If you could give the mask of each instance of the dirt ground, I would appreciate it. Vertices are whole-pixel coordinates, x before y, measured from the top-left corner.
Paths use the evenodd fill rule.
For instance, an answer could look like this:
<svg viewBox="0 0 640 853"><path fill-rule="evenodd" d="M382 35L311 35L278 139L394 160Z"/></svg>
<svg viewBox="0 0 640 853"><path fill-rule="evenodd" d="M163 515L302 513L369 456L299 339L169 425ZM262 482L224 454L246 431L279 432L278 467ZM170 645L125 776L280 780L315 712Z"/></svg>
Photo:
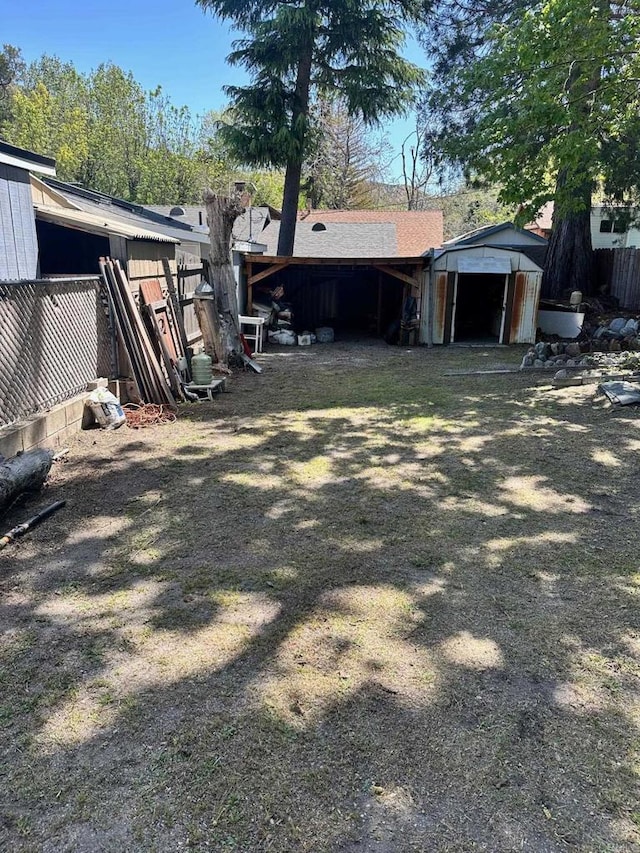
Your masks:
<svg viewBox="0 0 640 853"><path fill-rule="evenodd" d="M515 374L462 375L462 370L519 364L522 348L410 350L356 342L266 353L263 376L240 375L217 401L184 408L177 424L140 431L85 432L72 441L67 462L58 463L46 491L3 521L8 528L50 500L66 498L68 507L0 555L0 849L10 851L300 851L356 853L640 850L638 783L640 641L638 548L640 417L636 410L611 411L593 403L593 387L551 391L548 376Z"/></svg>

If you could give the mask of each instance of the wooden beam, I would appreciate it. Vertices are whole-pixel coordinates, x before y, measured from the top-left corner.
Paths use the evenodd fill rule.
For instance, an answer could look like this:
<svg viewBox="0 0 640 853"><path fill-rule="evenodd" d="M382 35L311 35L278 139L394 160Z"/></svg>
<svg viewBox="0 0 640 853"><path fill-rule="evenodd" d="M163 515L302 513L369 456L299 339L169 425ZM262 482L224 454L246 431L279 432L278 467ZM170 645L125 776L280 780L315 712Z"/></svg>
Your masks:
<svg viewBox="0 0 640 853"><path fill-rule="evenodd" d="M253 286L252 282L253 270L251 261L247 260L246 265L247 291L247 296L246 313L252 316L253 308ZM251 211L249 211L249 215L251 215Z"/></svg>
<svg viewBox="0 0 640 853"><path fill-rule="evenodd" d="M285 265L290 264L294 266L363 266L374 267L382 265L408 266L412 267L418 265L422 268L429 259L425 257L384 257L331 258L266 256L254 254L249 255L245 253L245 261L251 260L252 264Z"/></svg>
<svg viewBox="0 0 640 853"><path fill-rule="evenodd" d="M375 264L374 267L380 271L398 279L403 282L416 288L420 287L418 281L413 277L399 271L387 265Z"/></svg>
<svg viewBox="0 0 640 853"><path fill-rule="evenodd" d="M284 259L282 263L277 263L270 266L266 269L248 278L248 284L251 286L283 269L291 263L292 259Z"/></svg>

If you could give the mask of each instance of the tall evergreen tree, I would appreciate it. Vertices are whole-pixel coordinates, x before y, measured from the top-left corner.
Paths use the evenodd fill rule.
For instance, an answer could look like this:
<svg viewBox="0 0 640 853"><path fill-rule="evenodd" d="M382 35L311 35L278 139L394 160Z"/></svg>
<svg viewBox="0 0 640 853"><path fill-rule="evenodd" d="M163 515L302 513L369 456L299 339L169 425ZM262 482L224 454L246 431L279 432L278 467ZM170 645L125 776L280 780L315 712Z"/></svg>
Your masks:
<svg viewBox="0 0 640 853"><path fill-rule="evenodd" d="M247 37L237 42L229 58L231 64L244 66L252 80L248 86L228 86L227 91L232 101L233 121L224 131L229 144L247 164L285 167L285 175L278 255L292 255L302 170L309 139L310 96L312 92L330 92L341 97L350 113L360 116L368 124L404 110L421 75L419 69L402 58L399 53L404 41L403 25L419 13L419 0L197 0L198 5L233 23L245 31Z"/></svg>

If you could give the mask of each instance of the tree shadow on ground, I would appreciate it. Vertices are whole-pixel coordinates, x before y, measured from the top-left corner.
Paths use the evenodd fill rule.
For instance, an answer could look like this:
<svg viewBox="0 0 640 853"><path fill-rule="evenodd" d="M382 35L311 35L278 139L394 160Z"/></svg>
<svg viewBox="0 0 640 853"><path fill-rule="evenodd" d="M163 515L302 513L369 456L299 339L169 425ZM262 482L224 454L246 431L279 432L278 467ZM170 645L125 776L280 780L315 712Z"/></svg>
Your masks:
<svg viewBox="0 0 640 853"><path fill-rule="evenodd" d="M50 498L67 497L70 509L0 562L4 635L0 723L5 726L0 843L24 850L410 850L629 850L638 845L634 761L638 733L633 703L638 684L637 555L630 529L640 504L640 489L627 458L640 447L636 417L613 418L580 396L550 397L529 376L443 377L446 357L389 350L367 355L370 365L322 356L282 362L262 378L240 377L234 392L216 403L185 411L175 427L89 438L49 488Z"/></svg>

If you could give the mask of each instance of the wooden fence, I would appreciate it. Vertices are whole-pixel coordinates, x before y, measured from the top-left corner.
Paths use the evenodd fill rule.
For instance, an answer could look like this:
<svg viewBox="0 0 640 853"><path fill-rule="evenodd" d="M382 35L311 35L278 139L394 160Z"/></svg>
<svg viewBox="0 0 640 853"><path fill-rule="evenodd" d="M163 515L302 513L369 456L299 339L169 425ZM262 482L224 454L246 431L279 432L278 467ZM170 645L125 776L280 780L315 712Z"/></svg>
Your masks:
<svg viewBox="0 0 640 853"><path fill-rule="evenodd" d="M207 279L207 270L205 265L202 263L197 265L191 264L179 264L177 274L179 303L182 309L188 344L192 346L203 339L193 304L193 299L196 287L203 279Z"/></svg>
<svg viewBox="0 0 640 853"><path fill-rule="evenodd" d="M594 254L596 263L598 283L603 288L613 297L617 299L620 307L630 310L640 310L640 249L632 248L621 248L617 249L597 249Z"/></svg>

